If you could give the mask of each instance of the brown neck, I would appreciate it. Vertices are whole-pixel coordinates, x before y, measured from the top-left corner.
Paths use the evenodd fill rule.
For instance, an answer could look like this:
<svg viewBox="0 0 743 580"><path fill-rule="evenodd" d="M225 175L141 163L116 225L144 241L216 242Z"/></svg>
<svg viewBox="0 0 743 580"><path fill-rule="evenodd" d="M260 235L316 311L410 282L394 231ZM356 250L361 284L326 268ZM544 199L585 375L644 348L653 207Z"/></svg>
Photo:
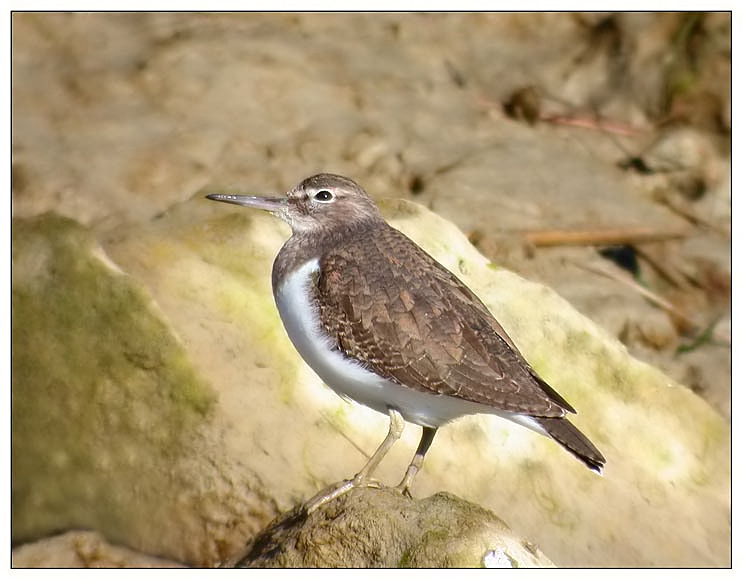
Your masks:
<svg viewBox="0 0 743 580"><path fill-rule="evenodd" d="M282 247L273 264L272 277L272 286L275 291L287 275L301 265L312 259L319 259L329 251L342 245L347 239L362 235L370 229L383 227L390 228L388 224L378 217L367 220L355 222L347 226L293 234Z"/></svg>

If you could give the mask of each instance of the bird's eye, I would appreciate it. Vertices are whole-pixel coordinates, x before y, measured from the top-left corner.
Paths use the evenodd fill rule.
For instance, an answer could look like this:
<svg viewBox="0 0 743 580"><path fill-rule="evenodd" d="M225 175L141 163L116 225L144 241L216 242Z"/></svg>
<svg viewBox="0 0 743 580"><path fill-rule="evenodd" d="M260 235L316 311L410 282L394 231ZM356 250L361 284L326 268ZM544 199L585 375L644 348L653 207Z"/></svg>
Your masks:
<svg viewBox="0 0 743 580"><path fill-rule="evenodd" d="M321 202L331 202L334 198L333 194L327 190L321 190L314 194L314 199Z"/></svg>

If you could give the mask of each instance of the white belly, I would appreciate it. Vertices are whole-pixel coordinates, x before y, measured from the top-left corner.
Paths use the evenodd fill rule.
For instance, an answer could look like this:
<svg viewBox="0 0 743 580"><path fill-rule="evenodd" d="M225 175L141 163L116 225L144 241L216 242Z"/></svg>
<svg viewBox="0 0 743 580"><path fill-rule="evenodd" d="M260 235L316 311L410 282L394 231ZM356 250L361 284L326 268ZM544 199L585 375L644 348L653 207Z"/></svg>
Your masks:
<svg viewBox="0 0 743 580"><path fill-rule="evenodd" d="M407 421L424 426L436 428L451 420L464 415L482 413L496 414L521 424L544 434L544 430L533 422L530 417L503 412L481 405L452 397L425 393L393 383L367 370L338 351L330 338L324 333L316 310L309 300L311 293L307 285L314 283L315 275L319 270L318 260L311 260L286 277L283 283L277 288L276 301L281 318L290 339L302 357L327 385L343 397L347 397L385 414L390 407L398 410Z"/></svg>

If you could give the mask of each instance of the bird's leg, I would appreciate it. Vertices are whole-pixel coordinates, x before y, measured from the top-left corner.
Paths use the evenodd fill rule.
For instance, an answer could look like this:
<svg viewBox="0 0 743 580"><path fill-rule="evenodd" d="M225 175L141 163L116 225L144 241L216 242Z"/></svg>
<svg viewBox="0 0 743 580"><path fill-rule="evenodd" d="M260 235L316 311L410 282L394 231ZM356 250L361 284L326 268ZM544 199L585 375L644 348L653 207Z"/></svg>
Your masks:
<svg viewBox="0 0 743 580"><path fill-rule="evenodd" d="M345 480L339 485L335 485L321 491L304 503L304 511L308 514L330 501L346 493L355 487L367 486L371 485L370 476L384 457L399 439L404 429L404 421L400 413L393 409L389 409L390 424L387 436L360 471L351 480Z"/></svg>
<svg viewBox="0 0 743 580"><path fill-rule="evenodd" d="M433 441L433 439L438 429L424 426L419 444L415 454L402 480L395 488L405 495L410 496L410 487L416 475L422 466L425 455Z"/></svg>
<svg viewBox="0 0 743 580"><path fill-rule="evenodd" d="M404 421L400 413L394 409L389 409L390 425L387 435L383 441L368 461L352 480L355 487L366 482L381 461L395 443L399 440L404 429Z"/></svg>

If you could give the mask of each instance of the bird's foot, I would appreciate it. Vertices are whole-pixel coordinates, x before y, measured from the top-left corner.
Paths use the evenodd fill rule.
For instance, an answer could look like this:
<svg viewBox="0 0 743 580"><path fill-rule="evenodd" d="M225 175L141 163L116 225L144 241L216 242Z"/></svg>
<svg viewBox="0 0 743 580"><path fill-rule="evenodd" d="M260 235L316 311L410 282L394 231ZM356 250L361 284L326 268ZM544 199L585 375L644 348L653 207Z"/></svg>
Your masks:
<svg viewBox="0 0 743 580"><path fill-rule="evenodd" d="M405 475L398 485L393 488L404 496L408 498L412 498L412 493L411 495L410 489L412 482L416 475L419 470L418 464L412 463L408 468Z"/></svg>
<svg viewBox="0 0 743 580"><path fill-rule="evenodd" d="M412 495L408 486L401 483L394 487L393 489L398 492L402 494L404 497L412 499Z"/></svg>
<svg viewBox="0 0 743 580"><path fill-rule="evenodd" d="M368 487L379 489L383 487L383 484L377 480L362 476L361 474L357 474L353 479L344 480L339 483L335 483L325 488L304 503L302 507L305 514L308 515L319 508L323 505L347 493L355 488Z"/></svg>
<svg viewBox="0 0 743 580"><path fill-rule="evenodd" d="M393 490L398 492L405 497L408 498L412 499L412 494L411 494L409 486L402 482L396 486L392 488Z"/></svg>

